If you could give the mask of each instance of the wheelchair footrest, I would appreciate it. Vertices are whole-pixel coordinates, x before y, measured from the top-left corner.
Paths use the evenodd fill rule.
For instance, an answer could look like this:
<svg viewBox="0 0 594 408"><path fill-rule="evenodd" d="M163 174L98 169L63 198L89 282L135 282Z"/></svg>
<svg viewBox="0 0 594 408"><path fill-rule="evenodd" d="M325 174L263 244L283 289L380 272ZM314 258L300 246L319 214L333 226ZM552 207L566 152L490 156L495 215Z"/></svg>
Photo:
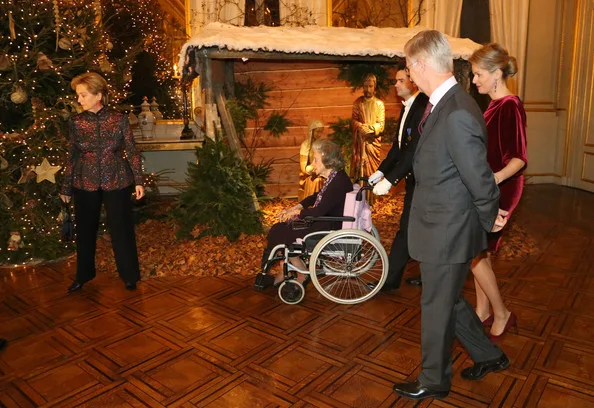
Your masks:
<svg viewBox="0 0 594 408"><path fill-rule="evenodd" d="M272 275L261 273L259 273L256 277L254 285L254 289L259 290L263 290L268 287L273 285L276 278Z"/></svg>

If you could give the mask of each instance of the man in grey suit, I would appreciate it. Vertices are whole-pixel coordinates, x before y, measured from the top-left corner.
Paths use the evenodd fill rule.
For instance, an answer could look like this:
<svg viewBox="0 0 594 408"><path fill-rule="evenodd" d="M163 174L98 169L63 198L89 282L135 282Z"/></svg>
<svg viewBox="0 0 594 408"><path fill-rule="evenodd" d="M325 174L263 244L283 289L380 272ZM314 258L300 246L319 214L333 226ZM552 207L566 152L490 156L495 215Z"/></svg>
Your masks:
<svg viewBox="0 0 594 408"><path fill-rule="evenodd" d="M453 74L453 62L452 51L445 35L435 30L425 30L412 37L405 46L407 68L412 79L430 99L420 124L421 133L413 162L413 170L416 181L409 222L409 249L411 257L419 261L423 285L421 300L421 328L422 370L415 383L396 383L393 388L395 393L411 399L444 398L449 394L452 373L451 348L455 335L467 350L475 364L461 371L462 379L477 380L492 372L503 370L509 366L509 361L500 348L490 342L475 311L461 293L473 258L487 247L487 231L500 231L506 223L506 212L498 209L499 191L486 158L487 132L481 111L473 99L457 84Z"/></svg>

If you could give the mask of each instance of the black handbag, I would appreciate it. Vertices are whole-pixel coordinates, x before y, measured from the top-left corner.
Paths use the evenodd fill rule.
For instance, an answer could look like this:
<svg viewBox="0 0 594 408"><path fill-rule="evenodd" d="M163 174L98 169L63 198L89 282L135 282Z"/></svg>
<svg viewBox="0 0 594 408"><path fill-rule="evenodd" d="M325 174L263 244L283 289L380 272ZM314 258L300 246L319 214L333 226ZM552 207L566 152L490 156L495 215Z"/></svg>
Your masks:
<svg viewBox="0 0 594 408"><path fill-rule="evenodd" d="M67 242L73 240L74 236L74 226L70 209L70 205L67 203L62 203L61 216L62 221L61 234L61 240Z"/></svg>
<svg viewBox="0 0 594 408"><path fill-rule="evenodd" d="M296 219L292 221L291 222L291 229L294 230L303 230L311 227L312 223L312 222L300 219Z"/></svg>

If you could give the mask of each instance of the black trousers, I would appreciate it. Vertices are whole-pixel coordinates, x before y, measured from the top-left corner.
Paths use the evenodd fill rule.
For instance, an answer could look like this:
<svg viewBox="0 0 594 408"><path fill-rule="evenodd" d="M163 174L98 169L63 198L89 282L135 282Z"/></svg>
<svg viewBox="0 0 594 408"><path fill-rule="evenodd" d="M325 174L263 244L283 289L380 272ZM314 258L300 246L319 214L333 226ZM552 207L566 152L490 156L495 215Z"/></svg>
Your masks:
<svg viewBox="0 0 594 408"><path fill-rule="evenodd" d="M103 204L106 210L108 230L110 234L117 267L120 278L126 282L137 282L140 278L139 266L133 220L131 196L134 187L130 186L123 189L107 191L100 190L96 191L89 191L74 189L73 194L75 213L77 257L77 267L76 280L82 284L96 277L95 258L97 234L99 225L101 205Z"/></svg>
<svg viewBox="0 0 594 408"><path fill-rule="evenodd" d="M429 264L421 261L420 267L423 284L421 299L421 330L422 370L418 378L421 384L435 390L449 390L451 386L452 365L451 348L455 336L466 349L474 362L478 363L500 358L503 354L502 350L491 342L474 310L462 294L463 286L471 265L471 260L466 263L458 264Z"/></svg>
<svg viewBox="0 0 594 408"><path fill-rule="evenodd" d="M390 249L389 258L389 266L388 275L385 284L388 287L394 287L398 288L400 286L404 271L410 258L408 247L408 228L410 209L414 192L414 185L410 187L407 183L406 189L406 193L404 198L403 211L400 218L399 227Z"/></svg>

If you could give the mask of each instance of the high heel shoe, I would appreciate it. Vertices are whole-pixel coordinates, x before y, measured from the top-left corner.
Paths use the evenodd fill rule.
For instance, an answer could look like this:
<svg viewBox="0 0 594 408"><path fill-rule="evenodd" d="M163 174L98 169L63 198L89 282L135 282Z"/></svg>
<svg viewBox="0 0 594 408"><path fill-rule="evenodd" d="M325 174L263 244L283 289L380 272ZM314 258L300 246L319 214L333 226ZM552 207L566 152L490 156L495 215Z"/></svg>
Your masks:
<svg viewBox="0 0 594 408"><path fill-rule="evenodd" d="M481 321L483 327L488 327L493 325L494 319L494 315L489 315L485 320Z"/></svg>
<svg viewBox="0 0 594 408"><path fill-rule="evenodd" d="M502 332L498 335L494 335L490 333L489 332L489 337L492 342L496 342L500 341L507 331L509 331L513 326L517 331L517 316L512 312L511 312Z"/></svg>

